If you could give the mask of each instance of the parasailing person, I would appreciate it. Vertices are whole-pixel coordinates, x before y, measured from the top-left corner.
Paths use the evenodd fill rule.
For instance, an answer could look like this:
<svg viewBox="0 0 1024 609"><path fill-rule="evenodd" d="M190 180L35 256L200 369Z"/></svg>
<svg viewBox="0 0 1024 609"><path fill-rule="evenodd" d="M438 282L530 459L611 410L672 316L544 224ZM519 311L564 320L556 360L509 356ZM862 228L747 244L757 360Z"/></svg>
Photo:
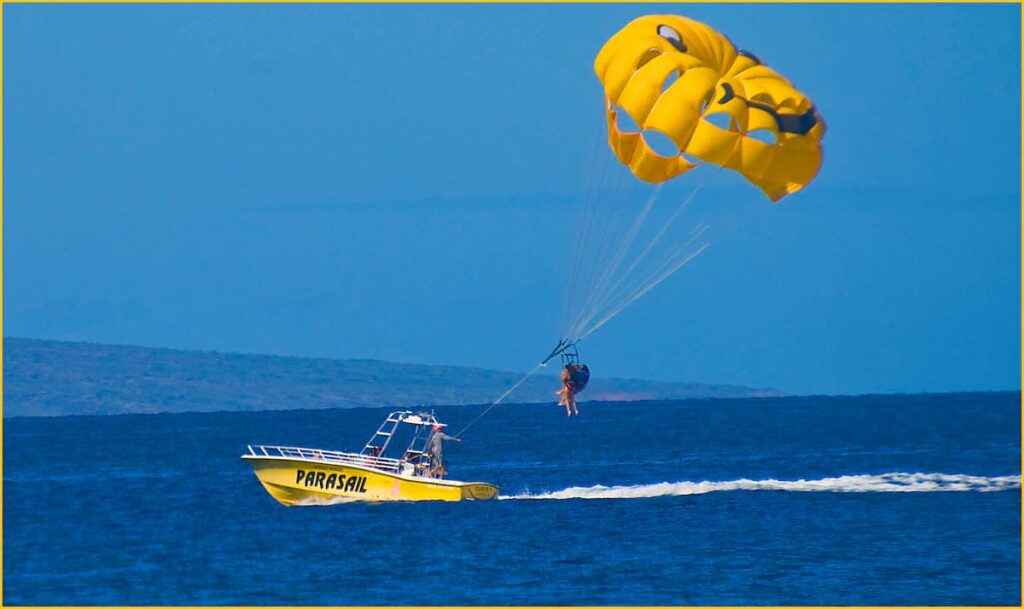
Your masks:
<svg viewBox="0 0 1024 609"><path fill-rule="evenodd" d="M580 415L575 396L585 388L590 378L590 371L587 365L579 363L579 356L576 346L578 340L561 339L549 356L543 361L541 366L557 355L561 356L563 367L560 374L561 388L555 392L559 397L558 405L566 407L567 416Z"/></svg>
<svg viewBox="0 0 1024 609"><path fill-rule="evenodd" d="M563 368L560 376L563 386L556 392L560 397L559 405L565 406L567 414L567 416L579 415L579 413L575 396L585 388L590 376L589 368L585 364L573 363L567 363Z"/></svg>

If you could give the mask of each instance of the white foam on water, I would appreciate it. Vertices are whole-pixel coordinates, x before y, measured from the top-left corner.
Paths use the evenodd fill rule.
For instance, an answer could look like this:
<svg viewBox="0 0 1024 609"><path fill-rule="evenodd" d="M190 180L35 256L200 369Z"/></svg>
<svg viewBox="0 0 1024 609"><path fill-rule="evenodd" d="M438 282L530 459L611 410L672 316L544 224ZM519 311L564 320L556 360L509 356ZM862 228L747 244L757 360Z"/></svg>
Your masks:
<svg viewBox="0 0 1024 609"><path fill-rule="evenodd" d="M845 493L886 492L984 492L1008 490L1021 488L1021 475L990 477L960 474L924 473L885 473L876 475L850 475L810 480L778 480L774 479L758 480L742 479L726 481L676 482L666 482L644 485L572 487L557 491L532 494L528 492L512 496L499 496L499 499L623 499L694 495L728 491L836 492Z"/></svg>

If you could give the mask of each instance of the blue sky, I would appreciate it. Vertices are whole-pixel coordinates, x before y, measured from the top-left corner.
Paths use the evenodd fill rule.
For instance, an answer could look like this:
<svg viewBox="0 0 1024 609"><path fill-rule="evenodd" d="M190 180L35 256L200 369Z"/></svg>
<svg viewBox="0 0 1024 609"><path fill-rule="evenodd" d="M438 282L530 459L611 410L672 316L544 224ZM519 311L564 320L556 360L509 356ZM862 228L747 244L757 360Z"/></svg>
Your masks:
<svg viewBox="0 0 1024 609"><path fill-rule="evenodd" d="M660 5L610 5L4 6L4 335L231 351L360 358L528 369L555 343L581 195L593 183L587 168L603 130L602 95L591 65L603 41L633 17L664 11L706 21L783 73L814 100L829 124L824 170L809 188L773 207L732 176L715 174L695 205L709 225L710 249L580 346L596 374L768 386L799 394L1020 388L1020 6L834 5Z"/></svg>

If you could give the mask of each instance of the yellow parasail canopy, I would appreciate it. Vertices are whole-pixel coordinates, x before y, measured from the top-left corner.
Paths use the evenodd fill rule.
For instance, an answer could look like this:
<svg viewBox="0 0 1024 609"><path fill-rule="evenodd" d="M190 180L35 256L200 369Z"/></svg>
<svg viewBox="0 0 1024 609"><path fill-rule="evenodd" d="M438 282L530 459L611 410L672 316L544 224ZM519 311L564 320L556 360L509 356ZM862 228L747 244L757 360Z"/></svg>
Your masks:
<svg viewBox="0 0 1024 609"><path fill-rule="evenodd" d="M804 187L816 176L822 161L825 124L810 100L781 75L761 63L753 54L737 49L726 36L701 23L680 16L655 15L636 18L608 40L599 53L593 66L606 94L609 143L619 160L640 179L658 184L695 168L683 155L736 170L761 189L773 202ZM643 136L652 131L665 135L679 148L680 155L664 157L653 150ZM618 111L625 111L642 132L623 132L618 125Z"/></svg>

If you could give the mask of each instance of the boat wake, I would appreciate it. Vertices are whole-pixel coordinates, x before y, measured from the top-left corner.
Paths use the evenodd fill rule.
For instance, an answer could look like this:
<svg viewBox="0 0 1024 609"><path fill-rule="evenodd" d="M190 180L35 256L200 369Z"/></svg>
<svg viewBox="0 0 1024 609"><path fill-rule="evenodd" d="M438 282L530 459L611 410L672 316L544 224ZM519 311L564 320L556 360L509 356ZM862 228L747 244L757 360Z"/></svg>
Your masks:
<svg viewBox="0 0 1024 609"><path fill-rule="evenodd" d="M854 493L879 492L985 492L1017 489L1021 487L1021 475L990 477L962 474L922 473L886 473L875 475L851 475L810 480L778 480L774 479L758 480L742 479L726 481L708 481L694 482L688 481L626 486L610 486L571 487L554 492L530 493L498 497L505 500L522 499L623 499L694 495L727 491L766 491Z"/></svg>

